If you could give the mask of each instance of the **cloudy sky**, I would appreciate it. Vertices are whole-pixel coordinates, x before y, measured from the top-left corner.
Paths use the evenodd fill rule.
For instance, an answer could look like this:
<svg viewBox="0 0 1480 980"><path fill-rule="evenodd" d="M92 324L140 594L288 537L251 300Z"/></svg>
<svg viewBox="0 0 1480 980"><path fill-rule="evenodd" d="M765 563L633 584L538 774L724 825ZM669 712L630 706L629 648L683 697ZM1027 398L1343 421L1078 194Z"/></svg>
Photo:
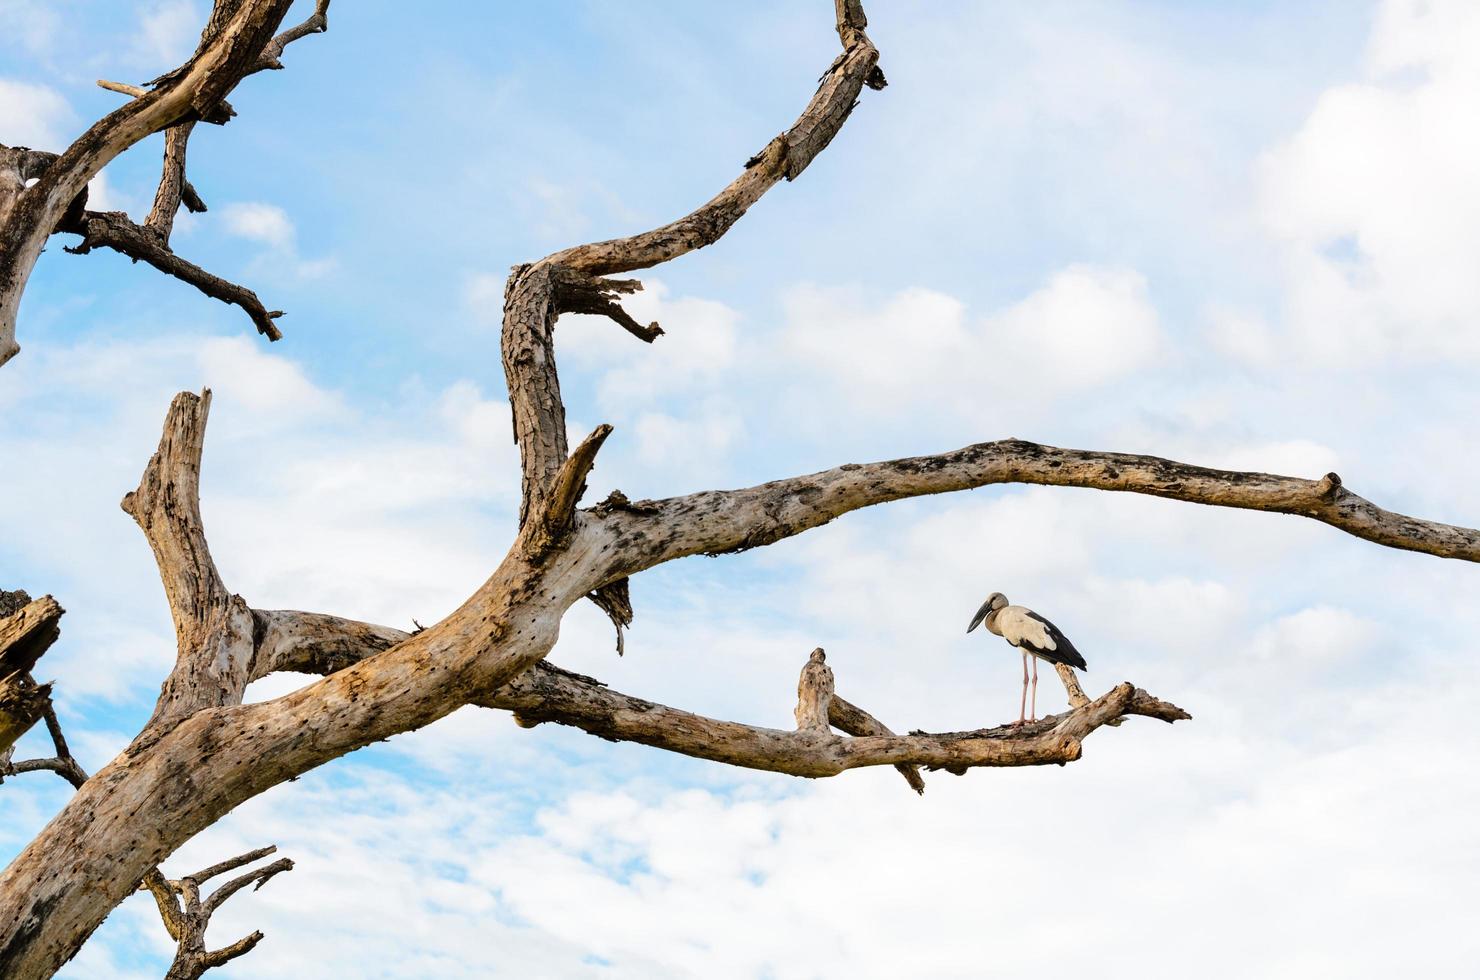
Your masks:
<svg viewBox="0 0 1480 980"><path fill-rule="evenodd" d="M998 639L962 631L984 594L997 589L1050 615L1088 656L1092 694L1128 678L1194 713L1173 729L1146 720L1096 734L1072 767L936 776L918 799L887 769L816 783L738 771L471 710L328 766L245 805L166 864L176 875L270 841L298 866L216 916L216 945L261 927L268 939L222 976L875 977L1081 976L1086 970L1160 977L1470 975L1480 946L1469 912L1480 902L1479 569L1382 549L1301 520L1084 491L1005 487L878 508L757 553L669 565L634 582L638 618L621 661L595 608L572 609L552 660L642 696L749 723L789 726L797 672L812 646L826 646L842 693L898 728L960 729L1014 718L1020 662ZM1335 468L1352 488L1390 508L1459 524L1480 522L1480 275L1480 7L1468 0L970 3L874 2L871 29L889 78L799 181L777 188L721 244L656 271L630 309L669 331L649 348L604 321L562 320L558 344L573 433L613 423L591 494L668 495L1009 436L1313 477ZM202 508L223 576L255 606L311 608L405 627L446 615L488 574L514 531L518 473L496 344L507 267L568 245L657 225L705 200L797 113L836 51L829 3L589 3L401 5L382 0L336 7L331 32L291 48L288 71L256 75L232 97L241 117L192 141L191 176L212 210L179 220L176 251L258 289L287 335L268 346L240 314L114 255L44 255L22 309L19 356L0 372L0 585L56 594L69 613L45 670L84 765L102 765L144 721L173 652L168 615L147 546L117 502L136 482L175 390L214 388ZM0 0L0 142L58 149L118 101L93 79L146 80L184 58L206 13L204 0ZM149 901L136 897L117 910L65 975L157 978L171 950ZM0 788L0 856L15 852L66 798L61 782L36 774ZM115 162L94 187L95 203L143 214L158 170L157 138ZM250 693L270 698L296 682L274 677Z"/></svg>

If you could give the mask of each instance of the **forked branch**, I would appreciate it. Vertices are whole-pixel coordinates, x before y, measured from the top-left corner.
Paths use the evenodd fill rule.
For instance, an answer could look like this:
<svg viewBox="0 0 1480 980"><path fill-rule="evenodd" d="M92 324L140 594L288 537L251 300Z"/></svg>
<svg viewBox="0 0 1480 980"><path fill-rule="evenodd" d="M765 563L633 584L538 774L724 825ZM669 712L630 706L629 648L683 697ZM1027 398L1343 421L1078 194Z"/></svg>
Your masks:
<svg viewBox="0 0 1480 980"><path fill-rule="evenodd" d="M275 876L295 867L291 859L282 858L231 879L203 899L200 887L211 879L256 861L277 851L275 846L267 846L232 858L177 880L160 879L150 887L168 931L177 944L177 952L164 980L196 980L205 972L251 951L265 937L261 931L256 931L218 950L207 950L205 934L213 914L224 902L249 885L258 890Z"/></svg>

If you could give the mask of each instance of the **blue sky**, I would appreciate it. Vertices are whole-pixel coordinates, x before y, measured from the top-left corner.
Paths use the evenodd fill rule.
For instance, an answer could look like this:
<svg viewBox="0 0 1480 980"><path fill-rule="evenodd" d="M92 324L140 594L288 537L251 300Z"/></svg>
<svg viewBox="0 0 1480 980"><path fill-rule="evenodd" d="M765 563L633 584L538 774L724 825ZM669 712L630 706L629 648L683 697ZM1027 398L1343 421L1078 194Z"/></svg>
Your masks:
<svg viewBox="0 0 1480 980"><path fill-rule="evenodd" d="M1302 521L1070 490L997 488L877 509L758 553L668 565L633 584L639 620L620 662L598 612L572 609L553 660L638 695L755 723L788 726L796 673L812 646L826 646L842 692L895 726L955 729L1007 720L1016 708L1016 661L1005 646L961 631L984 594L998 589L1054 618L1086 654L1094 691L1126 677L1190 709L1193 723L1100 732L1071 768L937 777L918 800L887 770L815 783L741 772L469 711L332 765L249 803L166 865L177 873L271 841L298 869L222 910L213 942L262 928L269 938L227 976L899 976L1064 975L1136 955L1152 976L1388 975L1398 969L1458 977L1480 949L1461 912L1477 901L1473 700L1480 691L1474 568L1380 549ZM1306 476L1333 470L1381 505L1457 524L1476 522L1480 217L1480 15L1464 0L1373 3L874 3L870 27L891 86L866 97L837 140L796 183L780 186L718 245L648 274L632 312L669 330L650 348L603 321L562 320L558 354L573 433L614 423L591 494L665 495L1008 436ZM403 626L445 615L488 574L513 533L518 481L497 348L498 304L507 268L565 246L659 224L707 199L796 114L836 50L828 3L692 4L448 4L431 13L383 3L336 7L329 32L290 48L287 71L254 76L232 97L241 117L192 140L191 175L212 211L180 220L175 249L287 310L282 343L262 342L239 313L112 255L44 255L22 308L19 356L2 370L0 584L55 594L69 612L47 667L83 762L100 766L145 719L174 647L147 545L116 503L136 482L174 390L214 388L202 508L225 580L256 606L309 608ZM57 149L116 101L94 78L150 79L188 53L206 4L0 1L0 141ZM158 976L169 949L148 901L129 900L74 963L70 976ZM0 790L0 853L18 848L65 797L34 775ZM94 199L141 215L159 166L156 139L110 165ZM1085 896L1066 921L1044 915L1069 888ZM257 698L292 689L288 676L255 686Z"/></svg>

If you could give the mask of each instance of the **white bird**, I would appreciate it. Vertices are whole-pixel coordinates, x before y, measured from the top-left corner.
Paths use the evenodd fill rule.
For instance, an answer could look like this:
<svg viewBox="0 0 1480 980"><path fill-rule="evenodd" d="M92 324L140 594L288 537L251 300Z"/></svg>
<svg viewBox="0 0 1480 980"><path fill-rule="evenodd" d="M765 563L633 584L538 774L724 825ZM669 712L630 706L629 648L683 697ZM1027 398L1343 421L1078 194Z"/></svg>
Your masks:
<svg viewBox="0 0 1480 980"><path fill-rule="evenodd" d="M993 592L972 618L967 633L984 623L988 631L1002 637L1023 652L1023 694L1017 726L1024 723L1029 691L1029 656L1033 661L1031 682L1033 698L1032 720L1036 720L1037 660L1064 665L1087 671L1087 665L1082 655L1054 624L1023 606L1011 605L1001 592Z"/></svg>

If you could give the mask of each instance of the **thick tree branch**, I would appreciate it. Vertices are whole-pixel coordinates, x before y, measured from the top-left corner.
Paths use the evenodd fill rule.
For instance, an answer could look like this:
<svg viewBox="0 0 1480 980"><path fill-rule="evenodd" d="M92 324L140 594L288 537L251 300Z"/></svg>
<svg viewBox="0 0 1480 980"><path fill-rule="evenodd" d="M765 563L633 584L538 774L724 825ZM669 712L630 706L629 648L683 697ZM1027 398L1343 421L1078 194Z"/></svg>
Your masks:
<svg viewBox="0 0 1480 980"><path fill-rule="evenodd" d="M766 545L823 524L847 512L894 500L1006 483L1021 483L1131 492L1209 505L1289 514L1317 520L1377 544L1449 558L1480 562L1480 531L1433 522L1386 511L1343 487L1335 473L1318 480L1200 467L1149 456L1055 448L1018 440L976 444L950 453L847 466L734 491L714 491L656 501L609 500L593 509L625 543L614 559L610 574L621 577L688 554L733 552Z"/></svg>
<svg viewBox="0 0 1480 980"><path fill-rule="evenodd" d="M150 869L139 886L154 898L167 932L179 945L175 963L187 972L170 972L168 976L197 977L207 968L225 960L211 960L212 954L204 954L204 930L211 912L237 890L256 880L258 888L279 871L292 869L292 861L284 859L240 877L215 893L202 909L195 892L196 903L191 914L180 903L181 885L166 880L157 868ZM54 710L48 700L44 707L43 715L54 749L54 757L30 759L15 763L9 762L9 749L0 752L0 782L6 777L37 771L51 771L62 777L79 791L90 777L72 753ZM275 847L268 847L211 867L190 877L195 881L202 881L260 858L274 851ZM188 972L201 964L205 965L197 972ZM5 593L6 597L25 593Z"/></svg>
<svg viewBox="0 0 1480 980"><path fill-rule="evenodd" d="M174 621L178 649L176 665L165 682L154 715L142 738L156 738L163 729L205 707L239 703L248 681L256 645L256 622L245 602L226 588L209 552L199 507L199 480L204 437L211 397L208 388L200 396L181 392L172 402L158 448L145 470L138 488L124 497L121 507L137 521L153 550Z"/></svg>
<svg viewBox="0 0 1480 980"><path fill-rule="evenodd" d="M254 610L256 644L250 676L252 682L275 672L293 672L326 675L336 672L407 639L412 634L400 630L327 615L288 610Z"/></svg>
<svg viewBox="0 0 1480 980"><path fill-rule="evenodd" d="M181 204L193 213L203 213L208 209L186 176L186 156L188 143L195 125L195 120L188 120L165 130L166 142L162 174L151 211L144 226L158 236L164 245L168 245L176 215ZM314 13L304 21L274 37L247 74L284 67L279 59L287 45L308 35L326 31L329 0L319 0ZM216 114L204 121L225 122L236 113L223 99ZM202 36L202 45L208 44L224 24L214 15ZM101 82L104 87L138 96L147 93L144 89ZM272 332L262 329L258 317L254 315L260 331L274 340L278 339Z"/></svg>
<svg viewBox="0 0 1480 980"><path fill-rule="evenodd" d="M546 499L568 454L565 416L553 346L554 325L561 313L575 312L607 316L640 339L650 343L664 332L656 322L643 326L622 308L615 296L639 289L641 283L601 278L611 273L649 267L718 241L772 185L796 178L833 139L852 110L863 87L884 88L884 78L877 66L878 53L863 31L867 23L858 0L836 0L837 28L844 50L822 76L819 87L797 121L746 163L742 174L713 199L683 218L643 234L569 248L535 263L516 267L506 284L501 348L512 411L514 434L522 459L520 527L549 508ZM619 656L623 652L624 632L633 616L628 585L619 579L600 584L589 596L614 622Z"/></svg>
<svg viewBox="0 0 1480 980"><path fill-rule="evenodd" d="M36 684L31 673L39 659L59 636L59 621L64 612L55 599L48 595L25 604L0 617L0 776L6 767L14 743L44 717L49 717L51 711L50 684ZM7 599L29 598L23 593L5 593ZM15 603L6 602L7 609Z"/></svg>
<svg viewBox="0 0 1480 980"><path fill-rule="evenodd" d="M953 733L846 737L812 729L790 732L712 719L615 692L589 679L545 666L530 671L480 704L513 710L524 723L552 722L573 726L609 740L637 742L686 755L748 768L811 778L827 777L866 766L1001 767L1061 764L1079 759L1081 740L1110 721L1128 715L1141 715L1171 722L1191 716L1125 682L1081 708L1031 724Z"/></svg>

